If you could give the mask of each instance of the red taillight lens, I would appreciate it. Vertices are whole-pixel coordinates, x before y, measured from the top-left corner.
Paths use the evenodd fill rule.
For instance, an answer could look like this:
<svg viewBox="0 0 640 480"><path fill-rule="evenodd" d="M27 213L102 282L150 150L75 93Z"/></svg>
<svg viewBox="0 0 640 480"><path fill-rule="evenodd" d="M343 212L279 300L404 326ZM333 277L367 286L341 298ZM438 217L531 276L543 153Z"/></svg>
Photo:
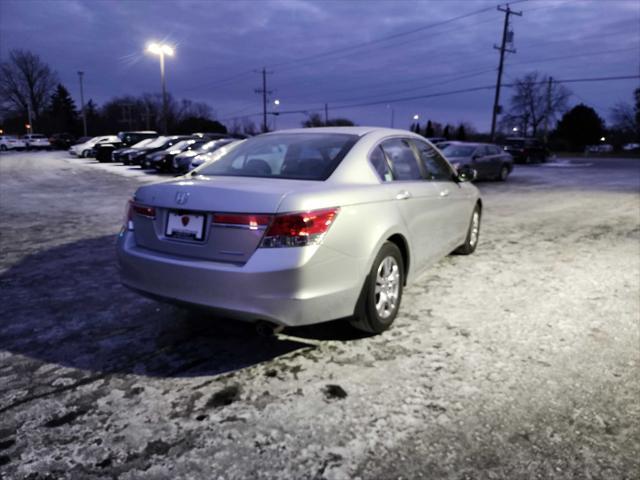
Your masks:
<svg viewBox="0 0 640 480"><path fill-rule="evenodd" d="M249 229L256 230L261 227L267 226L271 222L272 216L268 215L252 214L214 214L213 219L213 224L221 224L231 226L248 227Z"/></svg>
<svg viewBox="0 0 640 480"><path fill-rule="evenodd" d="M133 213L146 217L153 219L155 218L155 208L138 204L132 201L131 206Z"/></svg>
<svg viewBox="0 0 640 480"><path fill-rule="evenodd" d="M320 210L276 215L266 232L261 245L263 247L269 248L286 247L294 247L319 244L323 239L326 233L338 214L340 208L331 208Z"/></svg>
<svg viewBox="0 0 640 480"><path fill-rule="evenodd" d="M134 215L138 215L146 217L151 219L155 219L155 213L156 215L155 207L146 206L139 204L135 203L133 200L129 200L126 207L124 226L127 230L134 230L133 219Z"/></svg>

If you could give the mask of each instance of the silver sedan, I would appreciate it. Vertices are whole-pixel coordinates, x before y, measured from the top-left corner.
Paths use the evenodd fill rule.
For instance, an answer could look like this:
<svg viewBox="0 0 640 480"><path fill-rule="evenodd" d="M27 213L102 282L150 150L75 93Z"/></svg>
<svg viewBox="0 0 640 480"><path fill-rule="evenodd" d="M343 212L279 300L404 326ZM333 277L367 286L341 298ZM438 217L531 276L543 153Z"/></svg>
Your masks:
<svg viewBox="0 0 640 480"><path fill-rule="evenodd" d="M227 317L251 321L267 321L277 325L298 326L347 317L356 328L379 334L392 324L400 307L403 288L437 261L453 251L468 255L475 250L478 240L482 203L477 190L470 182L476 173L469 168L456 171L426 139L406 131L369 127L339 127L281 131L250 138L214 162L206 164L184 176L157 184L139 187L128 206L125 224L120 234L117 247L123 284L137 291L166 301L209 308Z"/></svg>

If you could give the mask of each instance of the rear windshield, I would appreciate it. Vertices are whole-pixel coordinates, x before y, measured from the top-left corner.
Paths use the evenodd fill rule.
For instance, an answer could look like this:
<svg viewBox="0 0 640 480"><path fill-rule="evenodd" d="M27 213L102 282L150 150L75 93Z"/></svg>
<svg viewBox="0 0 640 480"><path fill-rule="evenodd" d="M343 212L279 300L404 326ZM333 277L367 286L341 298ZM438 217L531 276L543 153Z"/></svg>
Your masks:
<svg viewBox="0 0 640 480"><path fill-rule="evenodd" d="M524 140L509 140L507 139L505 143L505 145L515 147L523 147L524 145Z"/></svg>
<svg viewBox="0 0 640 480"><path fill-rule="evenodd" d="M322 133L284 133L259 136L247 140L213 163L205 166L197 172L201 175L238 176L312 180L320 181L328 178L358 139L357 135Z"/></svg>

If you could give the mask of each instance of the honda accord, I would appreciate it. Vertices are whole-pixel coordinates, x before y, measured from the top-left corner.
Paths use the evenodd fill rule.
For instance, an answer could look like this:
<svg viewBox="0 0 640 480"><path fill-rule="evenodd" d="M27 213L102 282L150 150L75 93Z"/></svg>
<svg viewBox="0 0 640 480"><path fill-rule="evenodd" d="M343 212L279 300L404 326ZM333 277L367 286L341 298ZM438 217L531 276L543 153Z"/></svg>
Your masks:
<svg viewBox="0 0 640 480"><path fill-rule="evenodd" d="M472 254L478 243L482 203L477 189L470 182L476 174L469 166L457 170L423 137L406 131L369 127L340 127L287 130L252 137L211 163L206 163L184 176L157 184L141 186L128 204L125 221L117 243L122 283L138 292L162 300L212 309L226 317L252 321L267 321L280 326L296 326L347 317L357 329L378 334L391 326L399 311L404 287L437 261L453 251L463 254Z"/></svg>

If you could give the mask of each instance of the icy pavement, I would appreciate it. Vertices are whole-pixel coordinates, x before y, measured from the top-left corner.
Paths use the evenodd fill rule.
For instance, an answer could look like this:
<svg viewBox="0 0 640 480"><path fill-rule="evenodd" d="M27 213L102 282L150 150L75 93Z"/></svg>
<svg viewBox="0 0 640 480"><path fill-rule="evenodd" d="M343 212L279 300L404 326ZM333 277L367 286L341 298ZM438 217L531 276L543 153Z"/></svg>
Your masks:
<svg viewBox="0 0 640 480"><path fill-rule="evenodd" d="M286 331L278 339L259 338L247 325L207 317L144 299L119 286L114 255L114 233L119 229L125 202L141 180L117 173L117 165L98 166L70 160L63 153L39 153L0 155L0 478L242 479L537 478L636 478L640 467L640 332L640 160L594 160L587 168L565 169L518 166L506 183L480 183L485 205L480 247L472 257L448 257L406 290L400 315L393 329L377 337L358 337L342 321Z"/></svg>

